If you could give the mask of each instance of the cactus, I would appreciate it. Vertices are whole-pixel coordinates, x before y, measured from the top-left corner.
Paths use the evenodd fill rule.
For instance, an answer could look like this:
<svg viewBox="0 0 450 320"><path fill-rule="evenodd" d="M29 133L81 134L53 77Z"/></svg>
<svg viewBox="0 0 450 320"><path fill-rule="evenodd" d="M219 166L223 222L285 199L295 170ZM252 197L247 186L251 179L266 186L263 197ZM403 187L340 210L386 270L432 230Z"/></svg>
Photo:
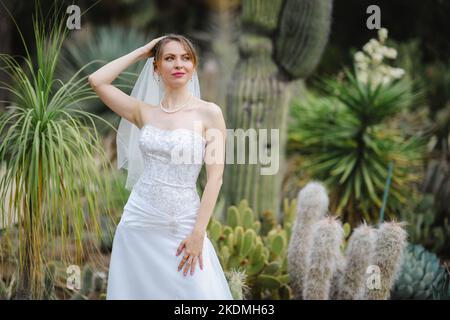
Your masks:
<svg viewBox="0 0 450 320"><path fill-rule="evenodd" d="M328 33L331 22L331 0L243 0L241 4L241 19L243 29L238 40L240 57L233 71L232 81L228 87L226 106L224 114L231 128L242 129L244 134L247 129L267 129L271 138L264 137L267 141L260 152L279 153L278 168L284 168L288 108L292 90L291 81L307 77L317 65L328 39ZM256 212L272 212L278 220L280 212L280 192L284 170L277 170L273 173L261 174L262 169L266 169L259 163L244 166L237 163L226 166L223 187L227 208L241 199L247 199ZM245 151L245 160L253 151L253 147ZM272 136L271 129L280 130ZM257 139L249 139L251 145Z"/></svg>
<svg viewBox="0 0 450 320"><path fill-rule="evenodd" d="M381 272L380 277L380 283L381 287L373 289L366 286L365 289L365 298L370 299L385 300L390 298L390 292L396 279L402 259L402 255L407 243L406 242L407 234L403 228L403 224L394 222L386 222L382 224L377 232L377 237L371 259L371 264L379 267Z"/></svg>
<svg viewBox="0 0 450 320"><path fill-rule="evenodd" d="M328 209L328 196L323 186L316 182L310 182L299 192L298 201L297 219L293 228L288 251L288 267L294 298L300 299L387 299L398 271L399 262L406 243L406 233L403 228L403 223L388 222L384 223L376 230L364 224L356 228L350 236L351 229L348 224L344 224L345 228L334 217L322 217ZM377 265L381 271L380 280L380 287L370 291L366 285L366 272L369 265Z"/></svg>
<svg viewBox="0 0 450 320"><path fill-rule="evenodd" d="M102 272L94 272L92 268L87 264L83 269L82 275L82 279L81 290L74 293L70 299L73 300L103 299L106 297L104 292L106 287L106 275Z"/></svg>
<svg viewBox="0 0 450 320"><path fill-rule="evenodd" d="M339 298L339 292L341 283L341 279L345 276L344 275L346 264L346 259L344 255L341 251L338 255L337 253L336 269L331 281L331 285L329 295L329 299L334 300L338 300ZM344 233L345 235L345 230Z"/></svg>
<svg viewBox="0 0 450 320"><path fill-rule="evenodd" d="M310 182L300 192L298 198L298 203L297 218L294 224L288 250L288 271L291 278L291 286L294 291L295 299L301 299L302 291L302 284L304 281L303 277L307 269L306 257L309 249L312 235L311 230L313 225L321 219L327 212L329 203L327 193L325 187L321 184L317 182Z"/></svg>
<svg viewBox="0 0 450 320"><path fill-rule="evenodd" d="M409 244L406 250L402 261L400 275L396 282L392 291L392 299L429 299L433 298L433 292L442 286L445 278L445 271L436 255L428 251L422 246Z"/></svg>
<svg viewBox="0 0 450 320"><path fill-rule="evenodd" d="M339 221L330 217L328 217L316 223L314 227L311 249L306 259L307 263L303 292L304 299L328 300L329 296L331 281L336 270L340 244L341 244L343 232L342 226Z"/></svg>
<svg viewBox="0 0 450 320"><path fill-rule="evenodd" d="M287 260L286 256L288 239L286 231L279 225L275 225L273 215L269 212L265 212L262 216L262 222L257 219L253 211L248 205L248 201L242 200L238 206L228 207L226 220L228 225L224 225L212 217L208 225L208 232L210 240L215 248L222 266L227 273L233 271L245 273L247 285L249 289L241 294L251 294L253 298L259 298L268 297L278 299L289 299L292 293L289 284L289 277L287 273ZM234 285L229 278L230 287Z"/></svg>
<svg viewBox="0 0 450 320"><path fill-rule="evenodd" d="M306 78L315 68L318 64L325 47L329 35L332 6L332 1L304 0L306 1L286 1L285 6L280 17L279 36L276 38L275 57L281 68L287 72L291 77L300 78ZM292 32L292 28L297 28L296 32ZM302 14L300 20L298 14Z"/></svg>
<svg viewBox="0 0 450 320"><path fill-rule="evenodd" d="M345 254L346 258L342 273L339 281L336 299L343 300L353 300L360 296L362 289L364 291L366 271L370 263L370 257L367 253L372 252L374 245L376 234L374 229L364 224L355 229L349 241L347 249Z"/></svg>
<svg viewBox="0 0 450 320"><path fill-rule="evenodd" d="M232 270L230 271L225 273L230 289L232 296L234 300L244 300L249 288L246 284L246 280L247 276L246 276L245 272L237 270Z"/></svg>

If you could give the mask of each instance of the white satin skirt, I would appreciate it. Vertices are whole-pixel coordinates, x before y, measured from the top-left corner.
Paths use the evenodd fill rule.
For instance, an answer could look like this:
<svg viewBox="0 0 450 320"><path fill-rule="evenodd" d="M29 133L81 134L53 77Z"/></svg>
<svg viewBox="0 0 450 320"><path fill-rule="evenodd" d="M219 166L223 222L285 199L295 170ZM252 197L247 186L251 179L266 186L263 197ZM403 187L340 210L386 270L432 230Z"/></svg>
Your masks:
<svg viewBox="0 0 450 320"><path fill-rule="evenodd" d="M203 269L200 268L197 260L194 274L190 275L190 268L185 277L183 273L184 268L178 271L178 267L185 251L176 256L176 251L181 242L190 234L195 223L198 207L190 208L176 214L168 214L153 207L133 190L124 208L124 212L115 232L109 268L106 300L141 300L146 299L157 300L161 299L170 300L220 300L233 300L232 296L221 265L211 241L206 234L203 244Z"/></svg>

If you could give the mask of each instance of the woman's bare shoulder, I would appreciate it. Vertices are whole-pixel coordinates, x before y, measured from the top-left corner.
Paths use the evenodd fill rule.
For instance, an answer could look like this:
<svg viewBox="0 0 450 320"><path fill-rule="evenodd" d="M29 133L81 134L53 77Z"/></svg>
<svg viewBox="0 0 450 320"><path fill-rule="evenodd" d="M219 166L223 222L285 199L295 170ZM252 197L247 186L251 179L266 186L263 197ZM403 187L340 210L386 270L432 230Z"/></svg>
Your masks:
<svg viewBox="0 0 450 320"><path fill-rule="evenodd" d="M207 131L210 128L214 127L214 128L218 127L218 124L224 123L224 119L222 111L222 108L215 103L210 101L199 99L197 97L198 101L199 111L201 115L202 121Z"/></svg>
<svg viewBox="0 0 450 320"><path fill-rule="evenodd" d="M196 98L196 100L198 108L202 114L203 116L210 117L219 112L221 112L221 108L216 104L213 102L205 100L198 98Z"/></svg>

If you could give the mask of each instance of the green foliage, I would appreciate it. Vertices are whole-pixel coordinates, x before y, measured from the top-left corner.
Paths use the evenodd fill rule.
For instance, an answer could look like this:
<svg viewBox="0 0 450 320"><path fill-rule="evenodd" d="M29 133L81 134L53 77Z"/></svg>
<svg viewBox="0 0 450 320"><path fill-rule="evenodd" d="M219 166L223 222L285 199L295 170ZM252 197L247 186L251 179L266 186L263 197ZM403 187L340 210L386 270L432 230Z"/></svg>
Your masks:
<svg viewBox="0 0 450 320"><path fill-rule="evenodd" d="M407 229L409 237L409 241L414 244L420 244L435 253L438 253L445 249L450 240L450 224L447 217L444 221L443 225L438 224L436 220L436 210L434 204L434 194L425 194L417 198L413 198L401 212L401 219L408 222Z"/></svg>
<svg viewBox="0 0 450 320"><path fill-rule="evenodd" d="M33 18L35 49L33 57L17 25L26 53L23 61L12 55L0 53L1 68L11 79L10 83L0 82L0 88L8 91L11 97L7 107L8 111L0 116L0 151L1 167L5 172L0 180L0 199L10 199L8 211L4 206L0 206L0 220L5 221L14 221L14 216L22 229L18 236L19 266L18 291L22 298L40 298L44 293L44 266L49 257L54 257L57 245L67 249L73 239L77 248L76 255L68 257L67 250L62 250L62 260L69 263L79 263L83 254L82 237L85 232L99 233L99 214L110 214L109 208L101 208L97 194L101 194L106 204L112 193L110 185L106 183L110 167L100 138L93 123L96 116L78 109L80 102L96 97L85 78L80 78L80 70L70 75L68 80L63 82L56 77L56 67L59 63L60 53L67 31L62 7L55 7L55 11L46 18L38 10Z"/></svg>
<svg viewBox="0 0 450 320"><path fill-rule="evenodd" d="M58 66L57 73L64 79L73 74L78 70L82 69L80 76L86 77L108 62L113 60L134 50L148 41L148 36L137 30L129 27L113 26L101 26L94 29L95 30L85 29L81 30L83 36L74 37L67 40L62 48L61 60ZM141 61L132 65L119 75L114 81L114 85L129 95L133 85L145 61ZM97 114L102 118L110 122L117 123L120 118L108 108L98 99L93 100L83 101L82 106L84 110ZM101 132L109 128L99 121L98 125Z"/></svg>
<svg viewBox="0 0 450 320"><path fill-rule="evenodd" d="M433 292L433 300L450 300L450 270L448 266L446 266L446 273L444 281L443 281L441 286L437 286Z"/></svg>
<svg viewBox="0 0 450 320"><path fill-rule="evenodd" d="M208 226L209 237L218 254L220 261L225 271L236 270L245 273L248 286L251 290L252 298L259 299L269 298L278 299L289 299L290 295L289 278L287 274L287 259L286 255L288 240L288 231L280 225L275 225L273 214L269 212L264 213L264 219L258 220L246 200L242 200L238 206L232 206L228 208L226 218L227 224L222 224L217 220L212 218ZM285 199L285 214L284 225L290 230L294 216L295 200L290 204Z"/></svg>
<svg viewBox="0 0 450 320"><path fill-rule="evenodd" d="M405 252L399 275L400 275L396 282L392 291L392 299L431 299L436 291L441 288L445 280L446 273L437 256L432 253L427 251L423 246L410 244Z"/></svg>
<svg viewBox="0 0 450 320"><path fill-rule="evenodd" d="M399 80L385 85L381 83L373 88L369 81L367 85L359 81L354 74L346 70L347 81L336 79L322 80L322 88L329 95L324 97L308 96L305 101L297 104L291 109L294 122L290 129L290 139L297 147L297 151L303 154L305 159L304 168L313 178L322 180L331 191L332 197L336 202L333 207L338 214L344 213L344 219L353 225L363 217L368 223L377 221L390 160L395 163L386 211L392 217L405 204L412 191L408 184L419 179L417 169L420 164L424 150L424 140L418 136L404 137L394 128L389 128L385 122L410 104L413 98L410 93L410 84L405 80Z"/></svg>

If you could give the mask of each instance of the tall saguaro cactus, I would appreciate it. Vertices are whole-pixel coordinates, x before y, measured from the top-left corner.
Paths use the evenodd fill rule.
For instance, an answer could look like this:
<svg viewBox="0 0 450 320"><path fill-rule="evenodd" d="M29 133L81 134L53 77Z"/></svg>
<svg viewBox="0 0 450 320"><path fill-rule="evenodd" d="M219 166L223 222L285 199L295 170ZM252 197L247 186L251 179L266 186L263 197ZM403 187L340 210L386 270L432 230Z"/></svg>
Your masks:
<svg viewBox="0 0 450 320"><path fill-rule="evenodd" d="M228 129L234 129L234 135L228 138L228 143L233 139L233 150L226 150L233 153L233 164L228 163L225 169L223 189L226 201L225 207L238 203L243 198L247 199L256 212L270 211L280 213L281 182L283 175L288 106L291 95L290 83L294 80L306 78L316 67L327 42L329 32L332 0L242 0L242 31L239 41L239 50L240 58L233 72L232 80L227 91L225 115ZM251 147L254 142L258 149L261 136L258 129L267 129L266 143L259 152L267 153L271 159L278 159L278 164L268 164L274 169L279 168L274 173L265 175L260 172L263 167L259 158L255 163L249 163L249 157L256 151ZM245 141L245 163L237 163L237 147L240 133L237 129L242 129L242 141ZM256 129L257 139L247 140L249 135L248 129ZM278 135L271 136L271 129L278 129ZM280 152L276 158L272 152Z"/></svg>

